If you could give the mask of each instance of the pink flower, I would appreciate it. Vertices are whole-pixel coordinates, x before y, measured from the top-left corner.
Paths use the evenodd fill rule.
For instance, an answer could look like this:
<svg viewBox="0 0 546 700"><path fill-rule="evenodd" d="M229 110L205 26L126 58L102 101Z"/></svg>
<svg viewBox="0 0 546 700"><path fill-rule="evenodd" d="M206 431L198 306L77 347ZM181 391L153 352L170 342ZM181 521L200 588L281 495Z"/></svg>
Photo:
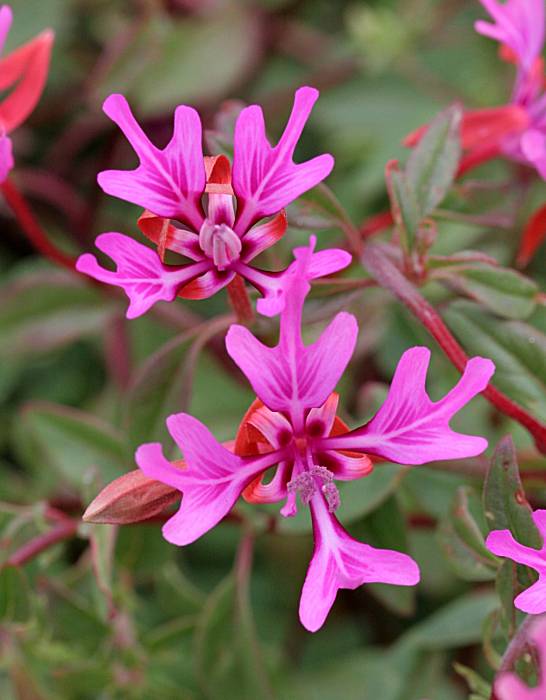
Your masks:
<svg viewBox="0 0 546 700"><path fill-rule="evenodd" d="M0 60L0 91L11 90L0 102L0 183L6 179L14 164L13 160L11 140L8 135L26 119L34 108L43 90L47 76L54 33L47 29L38 36ZM12 23L12 11L8 5L0 6L0 51L2 50Z"/></svg>
<svg viewBox="0 0 546 700"><path fill-rule="evenodd" d="M326 153L300 164L293 163L294 151L318 94L314 88L302 87L296 93L292 112L284 132L276 146L272 147L267 140L262 110L257 104L244 108L235 125L233 171L226 156L204 159L202 148L202 129L198 113L190 107L180 105L175 112L173 138L163 150L156 148L148 139L136 121L125 98L120 95L112 95L105 102L104 111L122 130L139 157L140 165L133 171L110 170L99 174L98 181L104 192L140 205L148 210L139 222L143 232L159 246L158 268L166 250L171 250L190 259L192 263L177 270L181 276L176 292L187 298L205 298L211 296L239 275L251 283L268 301L263 307L271 313L279 312L280 284L278 274L259 270L249 263L283 236L287 225L284 208L302 194L328 176L333 166L333 157ZM80 258L76 269L97 278L127 289L123 271L98 278L99 268L90 255ZM157 299L174 298L170 287L137 306L132 302L132 315L144 313ZM119 251L131 240L119 233L116 235ZM145 247L135 243L131 248L136 257ZM161 275L155 275L153 289L157 289ZM263 219L274 215L274 219L259 223ZM207 194L206 211L202 199ZM176 226L170 223L171 218L180 223Z"/></svg>
<svg viewBox="0 0 546 700"><path fill-rule="evenodd" d="M500 42L503 47L508 49L508 59L516 62L517 72L511 103L522 110L527 119L518 127L506 134L499 144L502 153L512 159L535 168L543 179L546 179L546 96L543 91L544 77L544 65L541 55L544 44L545 32L545 19L544 0L509 0L503 4L496 0L479 0L493 18L493 23L482 21L476 23L477 31Z"/></svg>
<svg viewBox="0 0 546 700"><path fill-rule="evenodd" d="M448 427L451 417L486 386L494 368L491 361L475 357L468 364L460 382L441 401L431 402L424 388L430 353L426 348L414 348L403 354L386 401L372 422L351 432L336 416L338 396L333 392L353 353L358 333L356 318L341 311L313 344L304 345L301 334L301 321L304 302L310 288L309 280L336 264L331 252L313 253L314 239L308 248L295 249L295 260L284 277L285 306L281 314L279 343L273 347L264 346L245 326L233 325L226 336L227 351L246 376L258 397L245 415L232 452L221 446L203 424L183 412L166 419L171 435L185 456L186 469L180 469L164 458L160 444L145 444L136 451L136 462L145 475L179 490L183 495L179 511L163 526L164 538L177 545L189 544L215 526L231 509L240 495L250 502L267 503L285 501L280 513L287 518L296 514L299 502L310 507L315 541L314 552L304 584L300 604L300 621L311 632L321 628L340 588L353 589L369 581L414 586L419 580L418 566L407 554L377 549L353 539L334 516L342 500L336 482L365 477L373 467L365 452L406 464L421 464L431 460L473 456L482 452L487 444L483 438L457 434Z"/></svg>
<svg viewBox="0 0 546 700"><path fill-rule="evenodd" d="M539 550L523 545L516 541L509 530L496 530L489 533L486 542L487 548L495 555L508 558L516 562L530 567L536 570L540 578L532 585L515 598L513 605L524 612L532 614L540 614L546 612L546 544ZM533 519L543 539L546 535L546 510L536 510L533 514Z"/></svg>
<svg viewBox="0 0 546 700"><path fill-rule="evenodd" d="M539 685L533 688L529 688L515 673L501 673L495 683L495 694L498 700L543 700L546 696L546 619L536 620L529 636L536 648L540 661L540 680Z"/></svg>
<svg viewBox="0 0 546 700"><path fill-rule="evenodd" d="M495 0L479 0L493 20L493 24L479 19L475 24L476 31L497 41L501 44L508 46L516 56L521 67L526 71L531 71L537 58L541 55L544 41L544 0L509 0L502 2Z"/></svg>

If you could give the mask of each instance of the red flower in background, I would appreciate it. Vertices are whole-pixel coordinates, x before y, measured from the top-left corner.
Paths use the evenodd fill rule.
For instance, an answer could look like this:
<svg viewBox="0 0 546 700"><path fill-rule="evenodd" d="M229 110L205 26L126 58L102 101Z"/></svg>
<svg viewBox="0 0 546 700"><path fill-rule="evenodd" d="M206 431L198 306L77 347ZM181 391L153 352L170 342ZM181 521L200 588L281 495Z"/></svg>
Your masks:
<svg viewBox="0 0 546 700"><path fill-rule="evenodd" d="M477 20L475 27L479 33L499 42L499 54L501 59L516 66L516 75L509 105L497 107L464 111L461 127L461 142L464 153L458 171L458 177L489 160L501 156L535 169L541 178L546 180L546 99L544 69L544 61L541 55L545 39L545 13L544 0L509 0L502 4L496 0L479 0L490 15L492 21ZM517 256L517 262L520 267L526 266L546 236L546 207L542 206L532 215L526 226ZM404 145L412 147L417 144L429 126L425 125L410 133L404 140Z"/></svg>
<svg viewBox="0 0 546 700"><path fill-rule="evenodd" d="M0 183L5 180L13 166L12 145L9 134L28 117L38 102L44 87L48 72L52 45L54 36L52 30L46 30L36 37L0 60L0 90L8 92L0 103ZM3 47L12 23L12 12L9 6L5 5L0 8L0 52Z"/></svg>

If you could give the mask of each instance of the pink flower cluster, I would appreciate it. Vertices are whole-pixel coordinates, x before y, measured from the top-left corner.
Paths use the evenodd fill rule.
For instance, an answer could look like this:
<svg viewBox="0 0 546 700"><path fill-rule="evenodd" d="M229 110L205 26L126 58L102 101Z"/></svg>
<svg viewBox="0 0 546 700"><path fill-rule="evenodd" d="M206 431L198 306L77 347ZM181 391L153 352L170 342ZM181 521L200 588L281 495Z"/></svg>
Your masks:
<svg viewBox="0 0 546 700"><path fill-rule="evenodd" d="M139 317L160 300L172 301L178 294L186 298L199 299L210 297L233 280L237 274L252 284L264 298L258 302L258 310L267 315L277 314L283 306L282 289L278 274L260 270L250 263L262 252L277 242L286 232L285 207L328 176L333 167L333 157L325 154L300 164L293 163L294 150L319 93L313 88L303 87L296 92L292 113L284 132L274 148L267 140L262 109L257 104L244 108L235 125L233 165L224 156L204 159L202 147L202 126L197 112L189 106L180 106L175 110L173 138L163 150L156 148L148 139L134 118L127 102L121 95L112 95L105 101L104 111L120 127L140 159L140 165L133 171L107 171L99 174L98 181L105 192L150 210L141 220L141 228L161 248L158 253L120 233L105 233L97 238L96 245L116 262L116 272L102 268L94 256L87 254L80 257L76 269L101 281L122 287L130 299L127 318ZM193 261L186 265L165 265L161 258L167 249Z"/></svg>
<svg viewBox="0 0 546 700"><path fill-rule="evenodd" d="M545 17L544 0L508 0L502 3L497 0L479 0L491 16L492 22L480 20L475 25L478 32L499 42L503 48L504 56L509 60L515 62L517 71L511 101L512 106L520 110L521 118L519 127L511 132L506 133L500 143L501 150L506 156L535 168L542 178L546 178L546 95L544 91L544 63L542 57L545 35Z"/></svg>
<svg viewBox="0 0 546 700"><path fill-rule="evenodd" d="M282 273L265 272L251 265L252 260L281 237L287 228L284 207L325 178L334 166L332 156L322 155L300 164L293 163L294 151L318 93L308 86L297 90L293 110L283 134L274 148L267 141L262 110L256 104L241 111L235 127L233 164L225 157L203 158L200 119L192 108L180 105L175 113L173 138L162 151L149 142L122 95L109 96L103 108L122 130L141 161L134 171L109 171L99 174L99 183L106 192L146 208L138 226L159 247L156 251L120 233L105 233L97 238L97 246L117 263L115 272L104 268L89 254L80 257L77 269L101 281L122 287L130 299L128 318L142 315L159 300L208 297L240 276L259 290L258 311L269 316L280 314L280 338L277 346L268 348L245 327L233 324L226 336L227 352L246 376L258 398L247 412L232 448L220 445L207 428L192 416L181 413L168 417L167 427L184 456L185 467L167 461L159 444L143 444L136 453L136 462L145 475L182 493L181 509L162 528L167 541L185 546L205 534L226 516L240 496L255 503L285 502L280 511L283 517L294 517L299 504L310 507L315 547L301 596L300 620L309 631L321 628L340 588L354 588L370 581L412 586L419 581L419 566L405 553L377 549L353 539L335 517L343 499L337 483L365 477L372 469L371 455L406 465L479 455L488 445L483 438L455 433L449 426L450 419L473 397L485 388L494 370L492 362L478 357L470 360L458 385L442 399L434 403L424 390L430 353L425 347L408 350L399 363L386 402L370 422L351 431L336 416L339 397L333 392L353 353L359 331L354 316L344 312L338 314L314 343L305 346L301 333L303 308L312 280L348 267L352 256L342 250L315 251L316 238L312 237L309 247L294 249L295 261ZM163 261L167 249L192 260L189 264L172 266Z"/></svg>
<svg viewBox="0 0 546 700"><path fill-rule="evenodd" d="M341 251L314 252L314 238L308 248L295 249L296 260L283 278L286 303L281 313L279 343L273 347L264 346L245 326L233 325L226 336L227 352L245 374L258 398L244 418L243 429L249 433L235 453L222 446L202 423L186 413L174 414L167 419L168 430L184 455L186 466L183 470L165 459L160 443L141 445L136 454L136 462L146 475L183 493L180 510L163 526L165 539L180 546L190 544L217 524L229 512L241 494L250 502L268 503L285 501L280 514L286 518L296 514L299 503L310 508L315 542L312 560L304 583L300 605L300 621L309 631L317 631L323 624L340 588L353 589L369 581L411 586L419 582L419 567L406 553L377 549L353 539L334 515L343 502L337 483L365 477L373 469L368 454L403 464L419 465L435 459L454 459L480 454L488 445L483 438L455 433L448 422L470 399L485 388L494 370L493 362L478 357L470 360L459 383L441 400L433 402L426 393L425 384L430 352L421 346L407 351L400 361L384 405L370 422L349 432L336 417L338 398L334 391L354 351L358 333L357 321L350 313L340 312L312 345L304 345L301 334L302 311L312 278L347 265L350 257Z"/></svg>

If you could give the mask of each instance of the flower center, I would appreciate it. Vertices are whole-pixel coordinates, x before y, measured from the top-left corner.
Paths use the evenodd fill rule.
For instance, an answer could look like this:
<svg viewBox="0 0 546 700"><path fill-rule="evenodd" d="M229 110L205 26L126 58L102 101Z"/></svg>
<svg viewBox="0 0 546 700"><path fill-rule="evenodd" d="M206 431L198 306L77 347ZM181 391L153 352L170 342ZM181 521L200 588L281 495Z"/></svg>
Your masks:
<svg viewBox="0 0 546 700"><path fill-rule="evenodd" d="M312 468L301 473L290 481L287 485L287 489L289 493L299 493L301 500L304 505L308 505L319 487L327 501L329 512L333 512L340 506L340 497L339 492L334 482L334 477L333 473L324 467L315 464Z"/></svg>
<svg viewBox="0 0 546 700"><path fill-rule="evenodd" d="M233 230L225 224L213 224L210 220L206 219L201 228L199 235L199 243L201 248L206 255L211 258L218 270L222 271L229 267L231 264L239 259L242 247L241 240Z"/></svg>

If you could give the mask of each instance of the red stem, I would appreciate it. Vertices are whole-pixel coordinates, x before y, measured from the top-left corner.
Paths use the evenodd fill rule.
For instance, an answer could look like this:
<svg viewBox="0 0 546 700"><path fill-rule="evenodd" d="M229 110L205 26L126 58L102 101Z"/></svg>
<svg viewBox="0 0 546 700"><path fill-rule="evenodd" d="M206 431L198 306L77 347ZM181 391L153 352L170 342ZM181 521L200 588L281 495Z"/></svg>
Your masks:
<svg viewBox="0 0 546 700"><path fill-rule="evenodd" d="M360 228L360 234L365 239L382 231L390 227L394 224L394 219L391 211L389 209L388 211L380 212L366 219Z"/></svg>
<svg viewBox="0 0 546 700"><path fill-rule="evenodd" d="M75 270L75 260L71 257L60 250L51 242L41 227L33 213L29 205L21 193L11 180L7 180L0 184L0 188L4 196L7 203L12 210L21 228L36 250L43 254L48 259L74 272Z"/></svg>
<svg viewBox="0 0 546 700"><path fill-rule="evenodd" d="M436 310L419 292L394 265L382 251L382 246L377 244L367 244L361 261L380 285L390 290L415 316L434 338L448 358L461 373L464 369L469 359L462 347L451 333ZM539 451L546 454L546 426L536 419L521 406L490 384L482 393L500 412L514 419L526 428L532 435Z"/></svg>
<svg viewBox="0 0 546 700"><path fill-rule="evenodd" d="M247 324L251 322L254 318L254 314L247 290L243 278L238 275L237 274L227 288L229 300L232 307L235 312L237 319L240 323Z"/></svg>
<svg viewBox="0 0 546 700"><path fill-rule="evenodd" d="M73 536L76 532L78 527L78 522L71 519L65 519L65 522L61 522L49 531L34 538L23 545L9 557L6 563L9 566L19 566L23 565L50 547Z"/></svg>

